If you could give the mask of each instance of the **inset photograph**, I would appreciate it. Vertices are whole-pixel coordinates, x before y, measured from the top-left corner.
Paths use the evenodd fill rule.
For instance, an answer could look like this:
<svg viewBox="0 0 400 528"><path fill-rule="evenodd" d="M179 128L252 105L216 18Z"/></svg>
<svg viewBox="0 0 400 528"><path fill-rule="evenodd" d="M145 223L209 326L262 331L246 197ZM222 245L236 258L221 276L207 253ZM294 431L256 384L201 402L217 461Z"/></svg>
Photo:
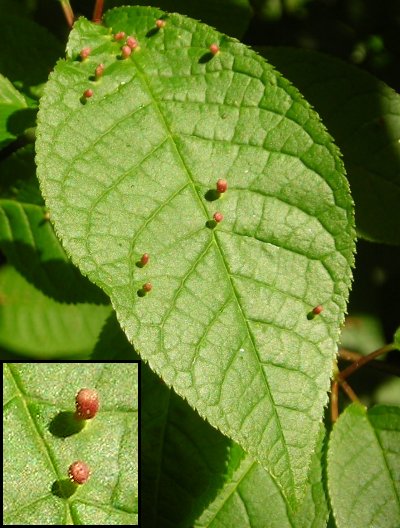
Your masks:
<svg viewBox="0 0 400 528"><path fill-rule="evenodd" d="M138 459L140 362L91 363L87 362L38 363L12 362L3 364L3 525L138 525Z"/></svg>

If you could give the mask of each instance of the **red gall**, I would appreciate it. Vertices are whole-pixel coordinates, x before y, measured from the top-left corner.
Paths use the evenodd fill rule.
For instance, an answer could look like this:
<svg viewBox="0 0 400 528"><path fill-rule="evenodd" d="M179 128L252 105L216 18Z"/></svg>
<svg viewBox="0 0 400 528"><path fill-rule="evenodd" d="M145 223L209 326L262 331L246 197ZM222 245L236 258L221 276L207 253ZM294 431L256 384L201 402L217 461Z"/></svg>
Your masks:
<svg viewBox="0 0 400 528"><path fill-rule="evenodd" d="M214 43L210 45L209 50L212 53L210 54L216 55L220 50L218 44Z"/></svg>
<svg viewBox="0 0 400 528"><path fill-rule="evenodd" d="M135 49L138 45L138 42L134 37L130 36L126 39L126 44L131 50Z"/></svg>
<svg viewBox="0 0 400 528"><path fill-rule="evenodd" d="M84 60L88 58L92 51L90 47L84 47L80 52L80 56L82 60Z"/></svg>
<svg viewBox="0 0 400 528"><path fill-rule="evenodd" d="M85 462L81 461L76 461L70 465L68 470L68 474L71 481L77 484L81 485L85 483L89 479L91 472L89 466Z"/></svg>
<svg viewBox="0 0 400 528"><path fill-rule="evenodd" d="M146 254L143 254L140 260L140 262L142 266L146 265L149 261L149 254L145 253Z"/></svg>
<svg viewBox="0 0 400 528"><path fill-rule="evenodd" d="M132 50L128 45L124 45L121 49L121 53L123 58L126 59L131 55L132 51Z"/></svg>
<svg viewBox="0 0 400 528"><path fill-rule="evenodd" d="M216 186L218 192L222 194L223 193L225 193L228 187L228 184L226 180L224 179L218 179Z"/></svg>
<svg viewBox="0 0 400 528"><path fill-rule="evenodd" d="M76 404L76 412L75 414L78 419L83 420L92 419L97 413L99 409L99 399L97 391L92 389L84 388L77 393L75 400Z"/></svg>
<svg viewBox="0 0 400 528"><path fill-rule="evenodd" d="M103 65L102 63L98 65L95 70L95 78L98 79L102 76L105 68L104 63Z"/></svg>
<svg viewBox="0 0 400 528"><path fill-rule="evenodd" d="M319 306L314 307L312 311L312 313L315 315L319 315L323 310L323 306L321 305L317 305Z"/></svg>

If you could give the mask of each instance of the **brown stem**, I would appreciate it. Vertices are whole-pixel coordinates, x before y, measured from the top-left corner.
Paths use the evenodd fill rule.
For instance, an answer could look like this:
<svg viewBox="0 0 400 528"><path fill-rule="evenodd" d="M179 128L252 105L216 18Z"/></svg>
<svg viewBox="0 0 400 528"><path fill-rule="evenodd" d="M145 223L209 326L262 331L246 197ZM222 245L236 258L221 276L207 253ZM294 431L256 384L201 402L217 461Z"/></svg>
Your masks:
<svg viewBox="0 0 400 528"><path fill-rule="evenodd" d="M101 21L103 13L104 4L104 0L96 0L96 3L94 8L93 15L92 19L94 23L101 23Z"/></svg>
<svg viewBox="0 0 400 528"><path fill-rule="evenodd" d="M338 418L338 390L339 386L338 381L334 380L333 379L332 383L330 399L331 415L331 419L332 423L336 422Z"/></svg>
<svg viewBox="0 0 400 528"><path fill-rule="evenodd" d="M353 402L358 402L359 400L357 396L353 390L350 386L345 380L341 379L341 375L339 373L338 380L338 381L342 389Z"/></svg>
<svg viewBox="0 0 400 528"><path fill-rule="evenodd" d="M67 23L70 28L72 28L75 19L73 11L71 6L69 0L60 0L61 2L61 6L63 10Z"/></svg>
<svg viewBox="0 0 400 528"><path fill-rule="evenodd" d="M400 368L393 364L388 364L390 363L375 360L371 360L368 365L369 366L385 372L391 375L400 376ZM339 348L339 356L341 360L352 362L352 363L357 361L364 357L362 354L342 348Z"/></svg>
<svg viewBox="0 0 400 528"><path fill-rule="evenodd" d="M377 357L395 349L395 347L393 344L389 344L371 353L366 356L361 356L348 367L342 371L339 375L339 381L344 380L353 373L364 365Z"/></svg>
<svg viewBox="0 0 400 528"><path fill-rule="evenodd" d="M339 348L339 355L340 359L351 362L354 362L360 359L363 355L357 352L351 351L347 349L343 348Z"/></svg>

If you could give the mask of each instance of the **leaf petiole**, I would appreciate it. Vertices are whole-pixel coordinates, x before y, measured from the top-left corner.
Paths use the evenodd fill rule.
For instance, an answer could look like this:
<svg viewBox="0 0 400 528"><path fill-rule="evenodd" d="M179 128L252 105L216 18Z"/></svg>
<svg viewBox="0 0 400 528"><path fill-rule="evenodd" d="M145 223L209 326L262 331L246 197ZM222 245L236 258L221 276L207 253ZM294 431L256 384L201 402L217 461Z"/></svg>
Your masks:
<svg viewBox="0 0 400 528"><path fill-rule="evenodd" d="M338 378L339 382L346 379L348 377L354 372L377 357L386 353L396 348L394 344L389 344L371 353L366 356L361 356L348 367L338 374Z"/></svg>
<svg viewBox="0 0 400 528"><path fill-rule="evenodd" d="M69 0L60 0L61 4L67 23L70 28L72 28L75 18L72 8L70 4Z"/></svg>
<svg viewBox="0 0 400 528"><path fill-rule="evenodd" d="M98 24L101 23L102 16L103 14L104 4L104 0L96 0L96 2L93 13L92 20L93 22Z"/></svg>

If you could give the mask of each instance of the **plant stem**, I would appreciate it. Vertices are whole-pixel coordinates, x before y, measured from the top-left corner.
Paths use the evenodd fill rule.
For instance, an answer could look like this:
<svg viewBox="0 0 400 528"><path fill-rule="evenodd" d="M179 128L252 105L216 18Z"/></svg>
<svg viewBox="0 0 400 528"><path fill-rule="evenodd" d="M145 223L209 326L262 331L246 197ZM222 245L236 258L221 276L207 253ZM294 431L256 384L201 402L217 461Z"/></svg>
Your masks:
<svg viewBox="0 0 400 528"><path fill-rule="evenodd" d="M338 390L339 386L338 381L334 380L332 382L330 401L331 411L331 419L332 423L335 423L338 418Z"/></svg>
<svg viewBox="0 0 400 528"><path fill-rule="evenodd" d="M104 0L96 0L96 2L93 13L92 21L95 23L101 23L102 16L103 12L104 4Z"/></svg>
<svg viewBox="0 0 400 528"><path fill-rule="evenodd" d="M339 377L338 381L340 385L343 390L347 395L353 402L358 402L359 400L357 396L353 390L348 383L344 380L340 379L340 374Z"/></svg>
<svg viewBox="0 0 400 528"><path fill-rule="evenodd" d="M75 19L73 11L71 6L69 0L60 0L61 4L67 23L70 28L72 28Z"/></svg>
<svg viewBox="0 0 400 528"><path fill-rule="evenodd" d="M395 365L390 364L382 361L371 360L368 365L377 369L385 372L391 375L400 376L400 368ZM365 356L356 352L348 350L342 347L339 351L339 356L341 360L352 362L352 363L358 361Z"/></svg>
<svg viewBox="0 0 400 528"><path fill-rule="evenodd" d="M393 344L389 344L371 353L366 356L362 356L358 359L351 365L341 372L338 377L339 381L344 380L354 372L375 358L388 352L395 349L395 347Z"/></svg>

